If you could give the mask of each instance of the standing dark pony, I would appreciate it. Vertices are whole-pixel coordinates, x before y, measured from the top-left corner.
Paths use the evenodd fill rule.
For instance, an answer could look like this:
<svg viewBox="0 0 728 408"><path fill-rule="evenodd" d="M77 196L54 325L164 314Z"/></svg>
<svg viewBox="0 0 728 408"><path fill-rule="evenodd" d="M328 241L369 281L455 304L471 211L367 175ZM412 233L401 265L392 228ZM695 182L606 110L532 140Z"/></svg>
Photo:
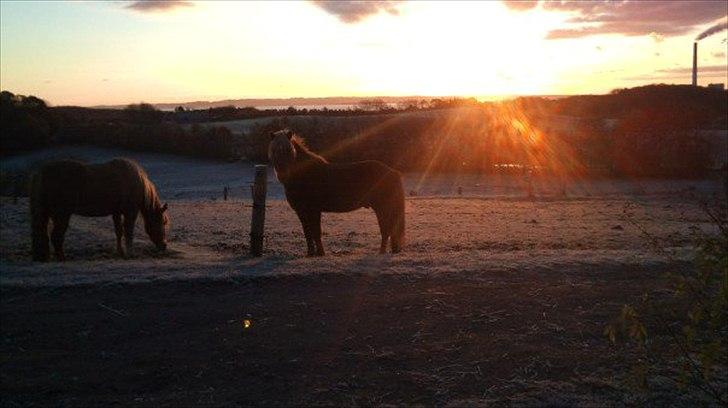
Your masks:
<svg viewBox="0 0 728 408"><path fill-rule="evenodd" d="M32 252L34 261L47 261L49 257L48 219L53 220L53 228L50 237L57 260L64 260L63 243L71 214L95 217L112 215L116 233L118 253L123 256L131 253L134 227L138 215L141 211L145 224L145 229L151 240L159 250L165 250L167 246L165 239L168 220L166 213L167 205L161 205L156 189L142 168L136 163L127 159L114 159L106 163L89 165L70 160L55 161L44 165L31 179L30 207L32 224ZM126 251L122 246L122 235L125 239Z"/></svg>
<svg viewBox="0 0 728 408"><path fill-rule="evenodd" d="M348 163L330 163L322 157L310 151L303 143L301 139L289 130L282 130L271 134L271 142L269 146L269 158L274 167L279 181L283 184L288 202L301 221L307 244L307 255L325 255L321 237L321 212L349 212L364 207L371 208L375 211L382 236L380 250L380 254L385 252L390 240L392 253L399 253L404 243L405 216L404 211L404 193L401 174L397 171L378 161L372 160Z"/></svg>

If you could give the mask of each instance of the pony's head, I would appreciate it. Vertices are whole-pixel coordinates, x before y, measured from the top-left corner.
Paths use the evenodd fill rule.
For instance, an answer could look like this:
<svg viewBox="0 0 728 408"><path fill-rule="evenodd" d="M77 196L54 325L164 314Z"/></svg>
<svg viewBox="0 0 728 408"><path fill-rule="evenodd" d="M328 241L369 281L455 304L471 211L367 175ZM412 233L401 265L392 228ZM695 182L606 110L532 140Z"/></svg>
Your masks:
<svg viewBox="0 0 728 408"><path fill-rule="evenodd" d="M150 211L145 220L145 229L151 240L159 250L163 251L167 249L166 236L169 220L166 212L169 206L165 203L164 205Z"/></svg>
<svg viewBox="0 0 728 408"><path fill-rule="evenodd" d="M286 177L288 171L294 163L296 159L297 152L292 140L294 133L289 129L285 129L270 133L271 138L268 155L271 163L274 167L279 180Z"/></svg>

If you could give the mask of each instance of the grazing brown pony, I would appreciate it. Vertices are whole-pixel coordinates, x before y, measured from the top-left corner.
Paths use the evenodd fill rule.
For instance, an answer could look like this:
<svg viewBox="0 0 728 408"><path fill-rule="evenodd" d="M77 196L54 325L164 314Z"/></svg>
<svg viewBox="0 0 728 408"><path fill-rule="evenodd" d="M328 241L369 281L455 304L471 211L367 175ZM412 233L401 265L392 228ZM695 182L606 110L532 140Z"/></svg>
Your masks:
<svg viewBox="0 0 728 408"><path fill-rule="evenodd" d="M31 178L30 208L32 225L32 254L35 261L47 261L49 257L48 219L54 221L50 237L57 260L64 260L63 243L71 214L95 217L112 215L116 233L118 253L123 256L131 253L134 227L138 215L141 211L145 224L145 229L151 240L159 250L165 250L167 246L165 238L168 219L166 214L167 204L161 205L156 189L142 168L136 163L127 159L114 159L106 163L89 165L71 160L62 160L45 164ZM125 237L126 251L122 246L122 236Z"/></svg>
<svg viewBox="0 0 728 408"><path fill-rule="evenodd" d="M376 214L381 234L380 254L385 252L390 240L392 253L399 253L404 243L405 216L404 211L404 193L401 174L397 171L378 161L372 160L348 163L330 163L325 159L309 150L300 138L288 129L272 133L269 148L269 158L275 169L277 177L284 187L287 200L301 221L306 239L308 256L324 256L324 250L321 238L321 212L349 212L363 207L372 208Z"/></svg>

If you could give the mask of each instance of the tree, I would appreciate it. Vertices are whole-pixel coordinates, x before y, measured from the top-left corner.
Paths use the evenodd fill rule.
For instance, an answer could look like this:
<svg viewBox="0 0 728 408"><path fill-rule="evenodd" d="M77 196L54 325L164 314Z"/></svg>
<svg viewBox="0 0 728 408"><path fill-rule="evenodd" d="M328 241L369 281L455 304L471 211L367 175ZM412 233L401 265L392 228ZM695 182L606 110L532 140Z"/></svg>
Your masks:
<svg viewBox="0 0 728 408"><path fill-rule="evenodd" d="M44 147L50 144L53 136L57 130L57 123L56 118L43 100L34 96L17 95L4 90L0 95L0 133L2 137L0 141L0 154L4 155L26 150L30 150Z"/></svg>
<svg viewBox="0 0 728 408"><path fill-rule="evenodd" d="M156 109L153 105L146 103L140 103L138 104L131 104L126 107L124 111L128 121L137 124L156 124L161 122L163 117L163 112Z"/></svg>
<svg viewBox="0 0 728 408"><path fill-rule="evenodd" d="M367 99L359 101L358 106L361 110L368 111L381 111L386 109L388 105L381 99Z"/></svg>

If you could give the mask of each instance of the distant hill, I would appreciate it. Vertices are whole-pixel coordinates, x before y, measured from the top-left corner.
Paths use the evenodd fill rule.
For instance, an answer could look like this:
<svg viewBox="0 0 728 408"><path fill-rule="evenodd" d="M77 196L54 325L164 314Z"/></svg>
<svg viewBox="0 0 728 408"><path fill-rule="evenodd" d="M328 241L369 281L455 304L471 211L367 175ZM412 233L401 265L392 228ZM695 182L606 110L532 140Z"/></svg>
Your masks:
<svg viewBox="0 0 728 408"><path fill-rule="evenodd" d="M673 112L684 114L690 111L697 110L706 116L718 119L724 119L728 110L728 93L724 90L686 85L653 84L639 87L616 89L605 95L580 95L567 97L550 103L555 112L572 116L609 118L620 117L631 114L637 110L648 109Z"/></svg>
<svg viewBox="0 0 728 408"><path fill-rule="evenodd" d="M198 101L179 103L157 103L153 104L157 109L164 110L172 110L180 106L186 109L204 109L230 106L241 107L284 107L293 106L297 107L316 106L343 105L355 105L364 100L379 100L385 103L399 103L414 100L431 99L436 97L420 96L373 96L367 97L357 96L348 96L346 97L328 97L308 98L304 97L288 98L252 98L230 99L215 101ZM127 105L101 105L93 108L122 109ZM437 97L442 99L446 99L450 97Z"/></svg>
<svg viewBox="0 0 728 408"><path fill-rule="evenodd" d="M299 108L318 108L336 106L348 106L357 105L364 101L380 101L386 104L408 103L413 101L461 99L465 97L449 96L434 96L412 95L410 96L348 96L326 97L260 98L227 99L215 101L198 101L175 103L156 103L151 105L161 110L173 110L180 106L188 110L216 108L233 106L239 108L249 107L264 108L286 108L291 106ZM481 97L475 98L481 101L494 101L518 98L518 94L510 96L501 96ZM89 108L104 109L123 109L128 105L98 105ZM569 95L539 95L535 97L554 100L569 97Z"/></svg>

